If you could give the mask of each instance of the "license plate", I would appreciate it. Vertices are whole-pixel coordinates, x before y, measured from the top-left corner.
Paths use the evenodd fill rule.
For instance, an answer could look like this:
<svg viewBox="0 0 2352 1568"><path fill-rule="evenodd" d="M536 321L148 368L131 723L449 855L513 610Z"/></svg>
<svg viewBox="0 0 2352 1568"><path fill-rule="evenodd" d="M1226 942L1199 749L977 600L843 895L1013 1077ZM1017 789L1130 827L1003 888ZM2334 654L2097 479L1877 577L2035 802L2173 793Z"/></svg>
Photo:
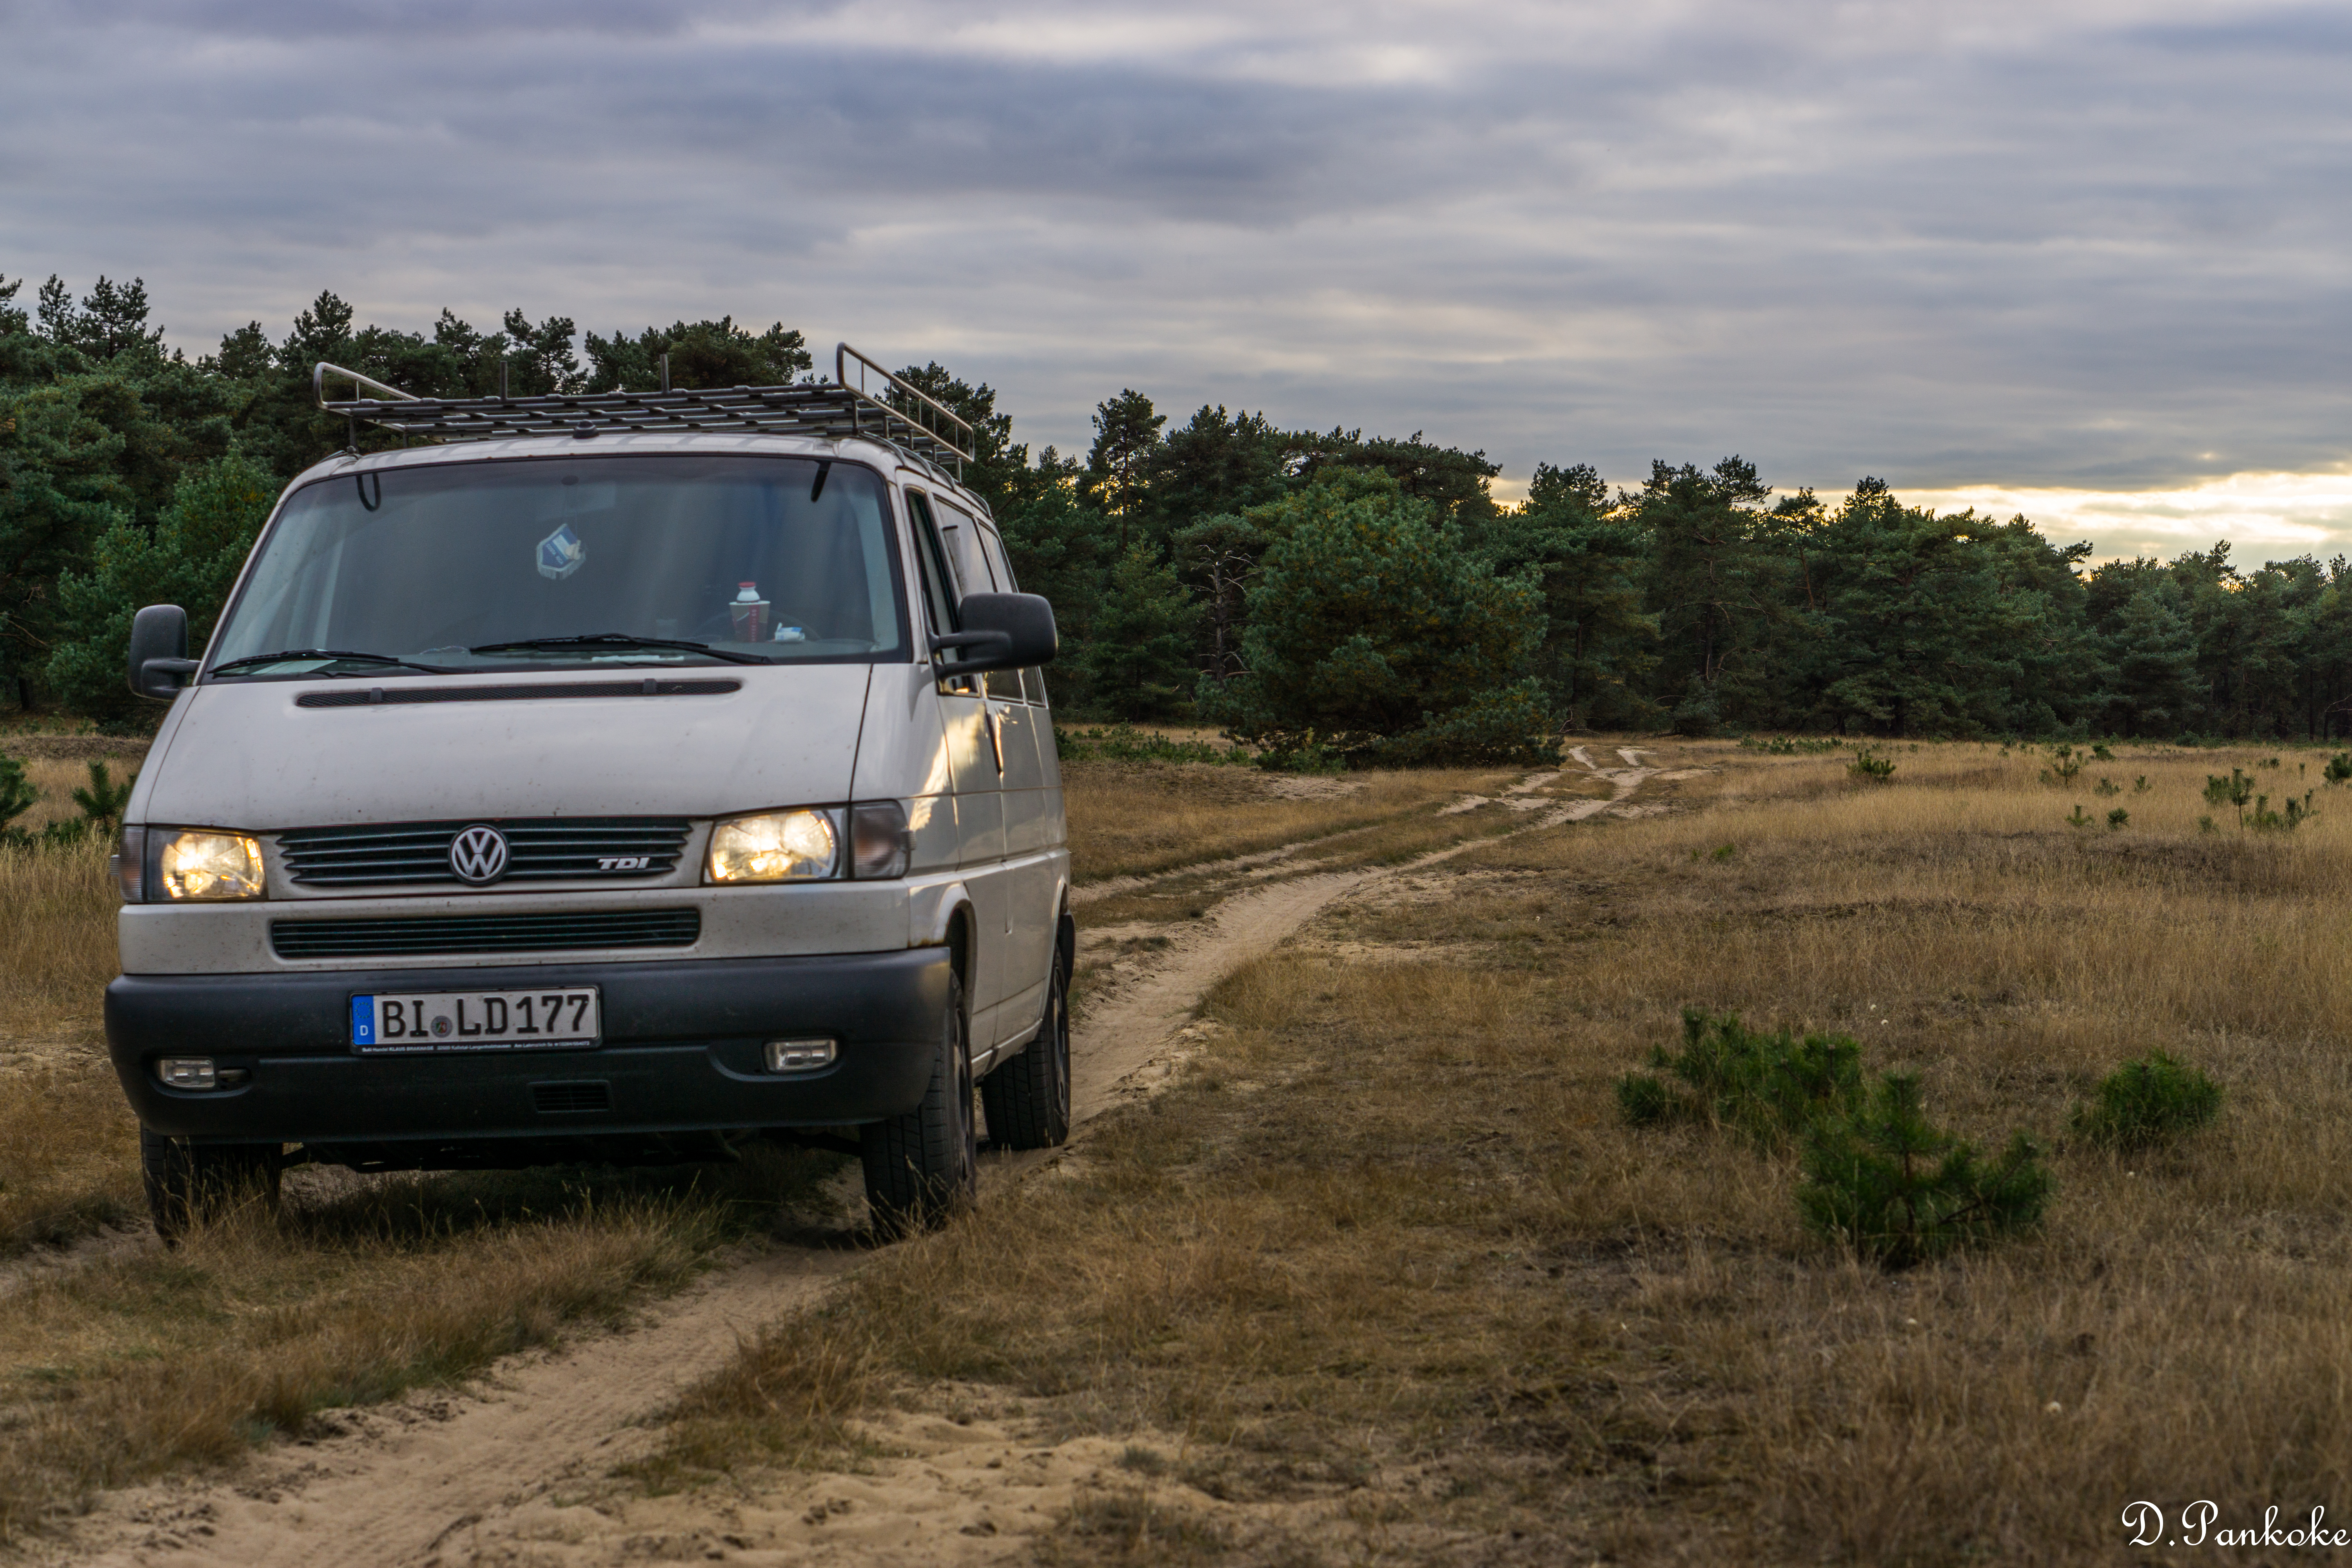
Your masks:
<svg viewBox="0 0 2352 1568"><path fill-rule="evenodd" d="M533 991L363 994L351 997L352 1047L358 1052L410 1053L593 1047L601 1040L600 996L595 988L551 988Z"/></svg>

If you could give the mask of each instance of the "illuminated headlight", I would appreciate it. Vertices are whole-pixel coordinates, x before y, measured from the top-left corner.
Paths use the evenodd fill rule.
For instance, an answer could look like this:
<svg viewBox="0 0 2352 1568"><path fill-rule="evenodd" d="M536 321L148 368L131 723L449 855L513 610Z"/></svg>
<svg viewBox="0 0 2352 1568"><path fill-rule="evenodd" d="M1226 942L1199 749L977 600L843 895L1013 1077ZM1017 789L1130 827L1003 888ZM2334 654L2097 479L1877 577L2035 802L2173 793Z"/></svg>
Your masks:
<svg viewBox="0 0 2352 1568"><path fill-rule="evenodd" d="M157 870L156 884L162 901L233 900L262 897L266 886L259 844L253 837L215 832L150 830L150 851Z"/></svg>
<svg viewBox="0 0 2352 1568"><path fill-rule="evenodd" d="M752 883L828 879L837 874L840 837L831 813L799 810L731 819L715 825L707 861L707 880L716 883Z"/></svg>

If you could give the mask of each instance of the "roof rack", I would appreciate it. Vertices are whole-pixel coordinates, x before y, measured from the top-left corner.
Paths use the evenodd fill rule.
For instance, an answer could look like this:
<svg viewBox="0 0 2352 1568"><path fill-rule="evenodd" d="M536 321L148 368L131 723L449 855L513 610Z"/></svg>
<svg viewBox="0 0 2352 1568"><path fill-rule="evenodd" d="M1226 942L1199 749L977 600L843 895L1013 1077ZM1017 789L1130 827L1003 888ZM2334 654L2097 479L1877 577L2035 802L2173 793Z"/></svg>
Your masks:
<svg viewBox="0 0 2352 1568"><path fill-rule="evenodd" d="M604 433L697 431L800 435L834 438L862 437L886 441L928 461L952 465L959 479L974 456L972 426L933 398L844 342L837 345L835 380L796 384L669 391L667 355L662 356L662 391L449 398L419 398L346 368L320 361L313 369L314 394L321 409L358 423L445 442L543 436L593 437ZM324 385L331 376L349 381L352 396L330 400ZM848 374L853 361L860 374L854 385Z"/></svg>

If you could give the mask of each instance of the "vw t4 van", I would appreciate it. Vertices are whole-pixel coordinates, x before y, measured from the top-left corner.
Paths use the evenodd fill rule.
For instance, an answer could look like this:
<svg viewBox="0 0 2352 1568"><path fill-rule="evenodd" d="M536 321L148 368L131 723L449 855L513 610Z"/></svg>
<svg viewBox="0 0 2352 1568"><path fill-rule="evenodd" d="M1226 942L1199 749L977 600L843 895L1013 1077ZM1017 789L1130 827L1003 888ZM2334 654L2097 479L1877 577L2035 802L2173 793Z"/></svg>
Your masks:
<svg viewBox="0 0 2352 1568"><path fill-rule="evenodd" d="M974 1197L977 1091L993 1142L1021 1149L1060 1143L1069 1128L1069 855L1043 668L1057 646L1050 606L1016 587L988 507L960 481L971 430L949 411L843 344L832 382L782 387L427 401L323 363L314 376L322 408L409 437L402 449L336 455L294 479L264 528L202 658L189 658L181 608L141 610L128 655L132 689L170 705L128 805L118 861L121 972L105 998L110 1057L137 1115L153 1217L168 1237L221 1194L306 1160L372 1171L721 1160L764 1138L855 1146L880 1222L920 1225Z"/></svg>

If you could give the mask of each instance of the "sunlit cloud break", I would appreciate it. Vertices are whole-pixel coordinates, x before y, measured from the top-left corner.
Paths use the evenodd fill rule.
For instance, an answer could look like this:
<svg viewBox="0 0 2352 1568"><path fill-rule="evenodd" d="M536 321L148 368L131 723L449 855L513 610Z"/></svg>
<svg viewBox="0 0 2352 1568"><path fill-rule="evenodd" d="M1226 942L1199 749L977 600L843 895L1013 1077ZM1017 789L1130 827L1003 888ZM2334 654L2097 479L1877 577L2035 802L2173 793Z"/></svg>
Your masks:
<svg viewBox="0 0 2352 1568"><path fill-rule="evenodd" d="M2183 488L2126 492L1983 485L1897 492L1906 503L1944 512L1969 509L2002 519L2021 514L2055 542L2092 542L2095 561L2137 556L2169 558L2226 540L2242 567L2276 557L2352 552L2352 468L2326 472L2242 472Z"/></svg>

